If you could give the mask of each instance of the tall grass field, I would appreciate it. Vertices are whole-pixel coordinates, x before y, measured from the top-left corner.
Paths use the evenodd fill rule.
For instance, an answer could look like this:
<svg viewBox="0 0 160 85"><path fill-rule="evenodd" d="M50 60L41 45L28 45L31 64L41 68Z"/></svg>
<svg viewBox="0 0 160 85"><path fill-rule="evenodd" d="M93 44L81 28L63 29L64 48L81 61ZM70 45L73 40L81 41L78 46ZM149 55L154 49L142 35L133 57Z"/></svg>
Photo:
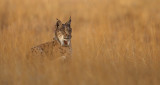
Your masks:
<svg viewBox="0 0 160 85"><path fill-rule="evenodd" d="M160 85L160 5L159 7L160 0L0 0L0 85ZM26 56L29 50L33 47L46 42L53 40L56 20L56 18L60 19L63 23L67 21L71 15L72 20L71 24L72 30L72 58L71 63L67 64L55 64L53 60L47 59L43 60L39 57L34 61L38 63L32 63L28 62Z"/></svg>

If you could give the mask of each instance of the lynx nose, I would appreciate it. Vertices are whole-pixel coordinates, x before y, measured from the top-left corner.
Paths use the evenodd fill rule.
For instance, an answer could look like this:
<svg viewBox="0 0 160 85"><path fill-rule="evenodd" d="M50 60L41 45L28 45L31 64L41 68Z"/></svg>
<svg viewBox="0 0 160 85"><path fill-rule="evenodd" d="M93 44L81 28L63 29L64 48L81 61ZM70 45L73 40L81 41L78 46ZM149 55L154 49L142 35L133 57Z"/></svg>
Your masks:
<svg viewBox="0 0 160 85"><path fill-rule="evenodd" d="M65 38L66 39L70 39L70 35L67 35L66 33Z"/></svg>

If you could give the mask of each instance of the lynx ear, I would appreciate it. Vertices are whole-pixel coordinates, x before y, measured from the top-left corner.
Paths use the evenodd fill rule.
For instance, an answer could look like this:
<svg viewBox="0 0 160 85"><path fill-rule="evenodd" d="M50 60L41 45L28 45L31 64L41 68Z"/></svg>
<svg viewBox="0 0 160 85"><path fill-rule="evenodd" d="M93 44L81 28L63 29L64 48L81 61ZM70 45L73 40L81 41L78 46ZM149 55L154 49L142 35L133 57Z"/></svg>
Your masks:
<svg viewBox="0 0 160 85"><path fill-rule="evenodd" d="M62 26L62 22L58 19L57 18L56 27L57 28L58 28Z"/></svg>
<svg viewBox="0 0 160 85"><path fill-rule="evenodd" d="M66 23L67 24L69 24L70 26L71 22L71 15L69 19Z"/></svg>

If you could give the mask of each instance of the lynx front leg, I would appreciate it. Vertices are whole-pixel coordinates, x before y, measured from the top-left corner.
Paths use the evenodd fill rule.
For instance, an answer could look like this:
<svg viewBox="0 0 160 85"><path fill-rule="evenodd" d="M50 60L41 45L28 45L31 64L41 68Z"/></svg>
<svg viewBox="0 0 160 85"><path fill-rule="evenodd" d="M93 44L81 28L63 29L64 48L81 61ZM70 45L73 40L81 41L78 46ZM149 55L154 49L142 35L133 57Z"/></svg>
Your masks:
<svg viewBox="0 0 160 85"><path fill-rule="evenodd" d="M60 62L58 63L70 63L71 62L71 58L66 56L60 56L62 57L58 57L55 61L56 63Z"/></svg>

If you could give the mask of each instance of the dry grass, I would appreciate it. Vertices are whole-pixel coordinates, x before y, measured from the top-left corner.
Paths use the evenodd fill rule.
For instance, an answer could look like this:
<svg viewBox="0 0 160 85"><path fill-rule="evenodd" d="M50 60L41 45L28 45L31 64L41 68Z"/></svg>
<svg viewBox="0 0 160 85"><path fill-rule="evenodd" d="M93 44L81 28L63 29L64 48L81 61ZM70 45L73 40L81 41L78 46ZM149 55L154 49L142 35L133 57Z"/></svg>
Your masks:
<svg viewBox="0 0 160 85"><path fill-rule="evenodd" d="M160 62L160 15L159 0L90 0L64 0L66 1L58 0L0 0L0 85L160 85ZM63 21L66 21L71 14L72 18L73 38L72 37L73 56L72 63L68 65L56 65L50 60L46 60L42 63L38 64L38 62L34 68L31 64L27 63L25 56L28 50L33 46L52 40L53 36L54 26L57 17ZM40 60L38 57L36 61Z"/></svg>

